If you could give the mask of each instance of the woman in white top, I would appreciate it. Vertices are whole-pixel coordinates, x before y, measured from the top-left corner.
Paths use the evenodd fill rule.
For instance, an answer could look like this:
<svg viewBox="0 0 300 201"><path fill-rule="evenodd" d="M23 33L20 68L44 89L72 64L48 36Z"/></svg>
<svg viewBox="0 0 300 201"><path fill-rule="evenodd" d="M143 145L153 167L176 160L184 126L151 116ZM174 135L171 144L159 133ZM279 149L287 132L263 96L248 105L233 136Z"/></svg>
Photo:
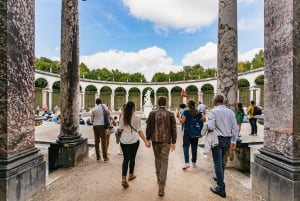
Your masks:
<svg viewBox="0 0 300 201"><path fill-rule="evenodd" d="M123 153L122 176L122 185L124 188L128 188L129 186L126 178L128 170L128 165L129 167L129 174L128 181L130 181L136 178L136 175L134 175L135 159L136 155L139 145L139 135L146 145L144 146L150 147L149 143L146 139L144 134L141 128L141 121L139 117L134 114L135 110L135 106L134 102L130 101L126 104L124 111L124 113L120 120L120 124L119 129L123 130L122 131L122 132L120 140L121 146Z"/></svg>

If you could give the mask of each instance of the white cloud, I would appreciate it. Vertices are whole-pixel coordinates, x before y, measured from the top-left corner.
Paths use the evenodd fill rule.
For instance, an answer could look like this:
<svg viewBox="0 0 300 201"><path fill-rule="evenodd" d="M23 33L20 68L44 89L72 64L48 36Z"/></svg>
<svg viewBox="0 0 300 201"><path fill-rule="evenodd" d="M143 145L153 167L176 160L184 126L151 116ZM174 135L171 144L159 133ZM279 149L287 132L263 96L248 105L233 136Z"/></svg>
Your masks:
<svg viewBox="0 0 300 201"><path fill-rule="evenodd" d="M166 50L154 46L144 49L140 50L137 52L127 52L115 50L110 50L106 52L98 52L92 55L86 56L81 56L79 61L84 63L91 69L95 69L105 67L109 69L117 69L122 72L126 72L131 73L140 72L145 75L147 81L151 81L152 76L157 72L162 72L169 73L169 71L177 71L183 67L177 66L173 64L173 59L167 56Z"/></svg>
<svg viewBox="0 0 300 201"><path fill-rule="evenodd" d="M139 19L143 20L147 20L154 23L156 29L160 30L165 30L169 28L181 29L185 29L186 31L191 32L211 24L217 19L218 13L218 0L188 0L190 1L177 0L123 0L123 4L128 8L131 15Z"/></svg>
<svg viewBox="0 0 300 201"><path fill-rule="evenodd" d="M208 42L203 46L194 51L191 52L186 54L183 59L182 62L184 66L187 65L193 65L200 64L205 68L216 68L217 66L217 44L216 44L212 42ZM264 48L255 48L243 53L238 52L238 60L241 61L251 61L258 52Z"/></svg>
<svg viewBox="0 0 300 201"><path fill-rule="evenodd" d="M255 54L259 53L260 50L263 50L263 48L256 48L252 49L244 53L239 53L238 55L239 61L252 61L252 60L255 56Z"/></svg>
<svg viewBox="0 0 300 201"><path fill-rule="evenodd" d="M239 0L236 2L241 3L250 4L255 2L257 0Z"/></svg>
<svg viewBox="0 0 300 201"><path fill-rule="evenodd" d="M186 54L183 59L182 62L184 66L189 65L202 64L200 65L206 68L215 68L217 65L217 44L216 44L212 42L208 42L203 46L192 52Z"/></svg>
<svg viewBox="0 0 300 201"><path fill-rule="evenodd" d="M241 31L260 31L263 27L263 17L259 18L261 17L255 18L245 18L243 17L238 20L238 30Z"/></svg>

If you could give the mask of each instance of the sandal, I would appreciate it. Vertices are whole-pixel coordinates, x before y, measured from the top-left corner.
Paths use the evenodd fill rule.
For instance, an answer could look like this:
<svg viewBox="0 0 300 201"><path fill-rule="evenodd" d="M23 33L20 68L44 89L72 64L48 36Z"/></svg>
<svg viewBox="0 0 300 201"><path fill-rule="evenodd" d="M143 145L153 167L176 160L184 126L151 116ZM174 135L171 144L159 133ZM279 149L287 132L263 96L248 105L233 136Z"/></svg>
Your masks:
<svg viewBox="0 0 300 201"><path fill-rule="evenodd" d="M134 180L136 177L136 175L131 175L130 177L129 175L128 181Z"/></svg>
<svg viewBox="0 0 300 201"><path fill-rule="evenodd" d="M122 185L124 189L128 188L129 187L129 183L128 185L127 181L122 181L121 185Z"/></svg>

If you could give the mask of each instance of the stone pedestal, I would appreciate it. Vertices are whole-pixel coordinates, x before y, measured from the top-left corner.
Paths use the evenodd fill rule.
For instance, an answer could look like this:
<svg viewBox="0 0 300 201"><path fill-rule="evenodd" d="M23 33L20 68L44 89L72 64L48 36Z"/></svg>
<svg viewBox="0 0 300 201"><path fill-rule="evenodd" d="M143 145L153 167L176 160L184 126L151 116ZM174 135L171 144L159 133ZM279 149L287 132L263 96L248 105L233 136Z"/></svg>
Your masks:
<svg viewBox="0 0 300 201"><path fill-rule="evenodd" d="M149 105L145 105L143 106L144 110L143 113L145 118L148 118L149 114L153 109L153 106Z"/></svg>
<svg viewBox="0 0 300 201"><path fill-rule="evenodd" d="M57 142L51 143L49 149L48 147L49 163L49 171L54 170L63 167L74 167L85 160L88 156L88 147L87 138L84 139L80 137L75 141L73 138L70 142L62 142L58 140Z"/></svg>
<svg viewBox="0 0 300 201"><path fill-rule="evenodd" d="M255 191L263 196L266 200L279 201L297 201L300 197L300 117L300 54L300 14L300 4L292 0L265 0L265 54L264 109L264 145L259 154L255 155L254 161L251 172L252 176L252 186Z"/></svg>
<svg viewBox="0 0 300 201"><path fill-rule="evenodd" d="M29 199L35 193L45 186L46 174L46 164L44 160L42 155L38 153L39 149L33 148L32 149L13 155L6 159L0 159L0 201L20 201Z"/></svg>

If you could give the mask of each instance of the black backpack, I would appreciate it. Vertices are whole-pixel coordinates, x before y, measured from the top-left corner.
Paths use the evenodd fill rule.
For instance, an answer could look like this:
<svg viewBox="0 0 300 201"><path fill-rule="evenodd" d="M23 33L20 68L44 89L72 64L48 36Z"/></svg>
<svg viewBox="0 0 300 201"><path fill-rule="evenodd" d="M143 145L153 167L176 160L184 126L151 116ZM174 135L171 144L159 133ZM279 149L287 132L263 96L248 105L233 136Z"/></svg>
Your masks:
<svg viewBox="0 0 300 201"><path fill-rule="evenodd" d="M254 106L254 115L253 113L254 116L259 115L263 114L262 113L261 107L260 109L258 106Z"/></svg>

